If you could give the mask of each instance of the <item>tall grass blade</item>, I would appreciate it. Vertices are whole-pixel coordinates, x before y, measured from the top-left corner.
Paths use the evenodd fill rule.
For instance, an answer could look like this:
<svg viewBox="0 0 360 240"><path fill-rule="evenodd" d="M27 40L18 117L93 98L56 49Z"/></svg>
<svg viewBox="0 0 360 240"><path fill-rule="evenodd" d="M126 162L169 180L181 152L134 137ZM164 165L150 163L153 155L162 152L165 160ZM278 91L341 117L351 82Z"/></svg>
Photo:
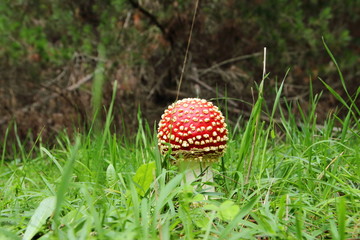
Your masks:
<svg viewBox="0 0 360 240"><path fill-rule="evenodd" d="M58 169L62 175L63 173L63 169L59 162L56 159L53 155L53 154L50 153L49 150L45 149L47 148L41 147L40 146L40 151L44 153L51 159Z"/></svg>
<svg viewBox="0 0 360 240"><path fill-rule="evenodd" d="M149 210L148 200L145 198L143 198L141 202L141 219L142 231L142 235L143 239L147 239L150 237L149 232L149 222L150 224L149 218L150 208ZM150 227L152 227L151 225Z"/></svg>
<svg viewBox="0 0 360 240"><path fill-rule="evenodd" d="M157 199L154 212L153 225L154 226L156 226L156 222L160 216L161 209L165 206L166 203L174 197L177 193L177 191L175 191L176 188L180 183L184 177L184 174L179 174L176 176L168 182L165 186L161 188L159 195Z"/></svg>
<svg viewBox="0 0 360 240"><path fill-rule="evenodd" d="M295 221L296 233L297 239L303 239L303 220L304 222L302 214L299 209L295 215Z"/></svg>
<svg viewBox="0 0 360 240"><path fill-rule="evenodd" d="M113 108L115 100L117 87L117 83L118 82L114 81L112 96L112 98L107 114L105 122L105 125L102 133L100 139L97 139L98 143L96 145L96 151L94 155L95 156L91 158L91 170L93 171L96 182L97 183L103 184L106 177L105 174L105 169L104 150L105 144L108 139L110 143L111 141L110 125L112 121Z"/></svg>
<svg viewBox="0 0 360 240"><path fill-rule="evenodd" d="M251 162L247 163L247 169L246 167L245 158L250 151L248 150L252 149L252 144L255 144L256 140L256 135L254 138L254 134L258 125L257 123L261 113L262 106L263 100L264 102L263 93L263 85L264 79L260 82L258 98L253 108L243 136L241 140L241 142L239 150L239 158L236 167L236 172L241 171L241 165L243 162L244 166L244 170L246 169L251 170ZM233 178L234 178L237 183L238 178L238 174L235 174ZM267 76L266 74L265 79Z"/></svg>
<svg viewBox="0 0 360 240"><path fill-rule="evenodd" d="M337 210L337 215L338 229L339 239L342 240L346 239L346 206L345 197L340 197L338 200L337 205L336 212Z"/></svg>
<svg viewBox="0 0 360 240"><path fill-rule="evenodd" d="M5 165L4 164L5 158L6 149L7 145L7 139L9 131L10 125L9 125L6 129L4 137L3 146L1 160L1 166Z"/></svg>
<svg viewBox="0 0 360 240"><path fill-rule="evenodd" d="M351 96L350 96L346 87L345 81L343 77L342 73L338 64L335 58L330 50L327 45L324 38L322 38L323 43L326 50L336 67L341 81L341 83L345 92L346 93L348 98L351 99Z"/></svg>
<svg viewBox="0 0 360 240"><path fill-rule="evenodd" d="M62 205L65 200L65 196L72 178L73 167L75 162L80 144L80 142L79 138L76 138L76 140L75 144L71 150L70 155L67 161L63 170L63 174L62 175L60 184L58 186L56 197L56 205L54 213L54 221L58 228L60 220L59 222L60 213L62 206Z"/></svg>
<svg viewBox="0 0 360 240"><path fill-rule="evenodd" d="M335 92L329 85L325 84L325 85L330 92L345 106L350 110L348 111L353 111L350 109L354 108L359 116L360 112L360 111L355 101L359 94L360 87L358 87L355 98L352 98L349 93L347 89L345 81L340 68L335 58L325 42L324 37L323 39L323 43L326 50L336 67L338 72L341 83L344 90L348 98L351 102L351 106L350 107L346 104L344 104L345 102L340 96L340 95ZM324 81L320 79L323 83L324 83Z"/></svg>

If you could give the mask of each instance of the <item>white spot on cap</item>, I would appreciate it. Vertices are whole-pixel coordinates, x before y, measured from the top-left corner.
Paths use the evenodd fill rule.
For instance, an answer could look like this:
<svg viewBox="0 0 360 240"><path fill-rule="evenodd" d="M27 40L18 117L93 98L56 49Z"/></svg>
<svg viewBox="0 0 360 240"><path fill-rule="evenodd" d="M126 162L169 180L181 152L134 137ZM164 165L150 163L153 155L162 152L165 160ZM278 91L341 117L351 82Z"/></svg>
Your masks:
<svg viewBox="0 0 360 240"><path fill-rule="evenodd" d="M182 147L188 147L189 146L188 142L184 140L182 143Z"/></svg>

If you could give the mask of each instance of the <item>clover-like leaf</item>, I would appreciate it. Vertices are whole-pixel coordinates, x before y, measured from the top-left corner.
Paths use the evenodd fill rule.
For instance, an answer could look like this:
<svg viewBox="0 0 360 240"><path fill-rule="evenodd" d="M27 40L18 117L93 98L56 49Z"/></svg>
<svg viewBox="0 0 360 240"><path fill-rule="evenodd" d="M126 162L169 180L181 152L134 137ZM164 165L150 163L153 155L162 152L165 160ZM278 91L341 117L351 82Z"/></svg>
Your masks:
<svg viewBox="0 0 360 240"><path fill-rule="evenodd" d="M151 162L142 165L138 168L135 174L135 176L133 176L133 180L136 184L136 187L139 195L144 196L148 190L155 177L155 171L156 165L155 167L155 162Z"/></svg>

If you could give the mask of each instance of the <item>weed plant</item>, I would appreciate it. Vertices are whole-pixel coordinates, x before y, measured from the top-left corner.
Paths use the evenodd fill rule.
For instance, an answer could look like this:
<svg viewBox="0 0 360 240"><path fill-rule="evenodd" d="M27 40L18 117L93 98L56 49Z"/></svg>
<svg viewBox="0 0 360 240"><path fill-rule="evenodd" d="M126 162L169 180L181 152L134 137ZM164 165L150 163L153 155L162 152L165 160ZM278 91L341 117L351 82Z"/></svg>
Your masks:
<svg viewBox="0 0 360 240"><path fill-rule="evenodd" d="M33 149L31 154L25 152L20 140L12 146L18 153L15 159L6 159L6 152L2 150L0 174L0 239L7 239L196 239L354 239L360 237L360 163L360 132L359 109L354 103L360 92L360 87L355 95L344 99L324 82L326 86L349 112L344 119L331 112L323 124L317 125L315 112L320 95L310 95L310 108L306 110L281 98L283 82L278 87L272 110L265 113L262 106L263 97L262 92L264 81L259 87L259 96L249 120L245 122L241 117L236 125L230 127L230 138L225 156L215 166L215 184L217 191L206 200L202 194L193 191L193 187L182 183L183 176L157 150L156 125L152 126L143 121L139 112L139 128L134 140L111 133L110 128L114 106L109 106L106 123L101 130L92 129L86 134L79 134L72 141L65 132L57 137L57 144L50 149L39 140L40 146ZM302 113L300 119L291 114L295 107ZM265 122L260 119L260 114L267 114L269 120ZM281 117L278 122L274 120L277 111ZM340 71L340 79L346 88Z"/></svg>

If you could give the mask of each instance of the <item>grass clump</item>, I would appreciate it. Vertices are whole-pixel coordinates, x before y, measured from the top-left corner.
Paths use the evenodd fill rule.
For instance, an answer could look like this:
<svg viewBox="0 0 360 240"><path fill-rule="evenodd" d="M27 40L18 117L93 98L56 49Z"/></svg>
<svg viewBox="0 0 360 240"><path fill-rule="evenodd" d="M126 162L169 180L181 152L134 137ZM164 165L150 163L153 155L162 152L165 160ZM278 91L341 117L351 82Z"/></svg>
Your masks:
<svg viewBox="0 0 360 240"><path fill-rule="evenodd" d="M354 104L358 94L348 100L341 99L348 111L344 120L334 114L329 114L327 121L322 125L317 124L315 112L320 95L310 96L311 107L306 111L281 98L281 83L267 122L261 121L263 95L261 90L249 121L243 127L237 126L229 130L232 134L227 151L220 164L216 165L215 185L218 193L217 198L206 200L202 195L193 192L193 187L181 183L184 176L173 168L161 157L157 148L156 137L150 127L143 122L139 113L139 132L133 140L126 139L110 132L112 106L109 107L107 119L102 131L91 131L86 135L78 135L73 143L66 134L57 138L58 144L51 149L42 146L32 150L34 157L22 152L19 159L5 160L6 153L2 150L2 165L0 169L0 235L2 239L216 239L330 239L340 239L357 238L360 233L360 207L359 172L360 144L358 110ZM291 114L293 108L299 108L302 117L298 118ZM281 118L275 121L274 116L278 110ZM327 84L328 90L333 91Z"/></svg>

